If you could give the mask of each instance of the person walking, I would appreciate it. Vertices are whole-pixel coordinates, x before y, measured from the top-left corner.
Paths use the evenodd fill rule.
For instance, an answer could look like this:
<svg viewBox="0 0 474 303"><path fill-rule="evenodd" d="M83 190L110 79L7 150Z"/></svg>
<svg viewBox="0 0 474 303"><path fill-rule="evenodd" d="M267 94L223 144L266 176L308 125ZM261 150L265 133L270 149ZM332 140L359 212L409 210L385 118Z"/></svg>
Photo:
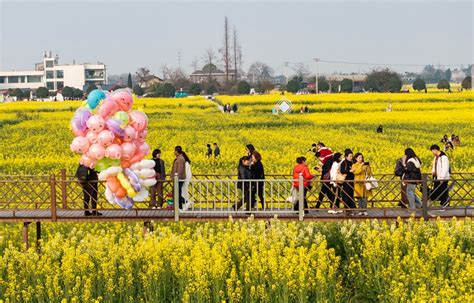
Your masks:
<svg viewBox="0 0 474 303"><path fill-rule="evenodd" d="M450 167L449 160L446 154L442 151L441 151L439 146L435 144L430 147L430 149L434 156L432 168L432 174L434 178L434 187L433 191L430 196L432 201L436 201L439 200L441 205L443 209L449 205L448 187L448 183L450 176Z"/></svg>
<svg viewBox="0 0 474 303"><path fill-rule="evenodd" d="M254 151L251 157L251 161L250 168L252 174L252 178L260 181L256 181L255 191L252 195L252 205L255 205L256 201L256 194L261 202L262 210L265 209L264 193L264 186L265 182L263 181L265 178L264 167L262 163L262 158L260 152Z"/></svg>
<svg viewBox="0 0 474 303"><path fill-rule="evenodd" d="M83 191L83 196L84 212L85 216L101 216L102 214L97 211L98 185L98 176L96 171L84 165L80 164L76 171L76 178L78 179Z"/></svg>
<svg viewBox="0 0 474 303"><path fill-rule="evenodd" d="M185 202L183 206L183 210L188 210L195 203L190 199L189 190L189 185L192 178L191 162L189 158L185 152L183 151L182 155L185 161L185 171L186 177L183 184L181 196L182 196Z"/></svg>
<svg viewBox="0 0 474 303"><path fill-rule="evenodd" d="M333 156L333 160L330 171L331 189L333 193L333 198L331 201L331 209L327 212L330 214L335 214L343 212L335 209L340 208L341 192L342 190L337 182L337 171L338 173L340 166L341 161L342 163L342 154L340 153L335 153Z"/></svg>
<svg viewBox="0 0 474 303"><path fill-rule="evenodd" d="M344 153L344 160L340 163L339 173L343 176L344 180L342 183L342 188L341 195L345 208L353 209L357 207L356 206L354 200L354 172L352 167L353 163L353 153L351 149L346 149ZM350 211L348 214L352 214Z"/></svg>
<svg viewBox="0 0 474 303"><path fill-rule="evenodd" d="M362 215L367 215L367 211L364 210L368 208L367 207L368 198L372 195L371 191L366 189L366 177L373 175L370 167L369 162L365 162L364 158L362 153L359 152L354 155L354 163L352 169L354 176L354 197L358 199L359 209L364 209L357 214Z"/></svg>
<svg viewBox="0 0 474 303"><path fill-rule="evenodd" d="M311 174L307 164L305 157L298 157L296 160L297 163L293 170L293 190L299 190L299 175L302 174L303 178L303 182L304 190L303 194L304 202L304 212L308 214L308 205L306 196L308 191L311 189L311 182L315 176ZM294 210L299 212L299 203L297 200L294 206Z"/></svg>
<svg viewBox="0 0 474 303"><path fill-rule="evenodd" d="M408 203L409 204L407 196L407 188L406 183L403 182L404 167L406 166L406 155L403 155L401 158L396 161L396 163L394 171L395 176L396 176L400 177L401 183L400 181L401 187L401 199L398 203L398 205L402 208L407 208Z"/></svg>
<svg viewBox="0 0 474 303"><path fill-rule="evenodd" d="M218 158L220 155L220 149L217 144L218 143L215 143L213 144L214 148L214 152L213 150L214 156L214 158Z"/></svg>
<svg viewBox="0 0 474 303"><path fill-rule="evenodd" d="M253 183L249 180L253 179L252 173L250 169L251 159L249 156L245 156L240 158L238 168L238 180L242 180L237 182L237 188L241 190L241 198L232 208L237 211L241 208L244 203L246 206L246 210L249 211L251 210L251 203L253 203L252 199Z"/></svg>
<svg viewBox="0 0 474 303"><path fill-rule="evenodd" d="M182 195L182 190L186 176L186 161L183 155L183 151L181 146L176 146L174 152L174 153L176 157L173 163L173 165L171 173L172 178L174 178L176 174L177 175L179 180L178 182L178 205L179 209L182 209L183 205L186 201ZM174 201L176 208L176 203L177 201Z"/></svg>
<svg viewBox="0 0 474 303"><path fill-rule="evenodd" d="M321 155L319 151L315 155L320 158L320 162L321 168L317 167L316 168L317 171L321 172L321 188L318 197L318 201L315 208L320 208L325 196L331 203L334 201L334 197L332 189L330 182L330 172L332 165L334 161L332 153L326 156L321 160Z"/></svg>
<svg viewBox="0 0 474 303"><path fill-rule="evenodd" d="M405 151L405 155L407 160L404 168L403 181L406 185L407 191L407 197L409 204L409 208L412 209L421 208L422 204L419 198L416 194L416 187L419 182L421 182L422 177L421 172L421 161L416 154L412 148L407 148Z"/></svg>
<svg viewBox="0 0 474 303"><path fill-rule="evenodd" d="M164 199L163 192L163 187L166 177L165 165L164 162L161 158L161 149L155 149L152 153L152 157L155 164L154 168L155 172L155 178L157 181L155 185L151 186L150 207L154 209L162 207ZM158 199L158 204L157 202Z"/></svg>

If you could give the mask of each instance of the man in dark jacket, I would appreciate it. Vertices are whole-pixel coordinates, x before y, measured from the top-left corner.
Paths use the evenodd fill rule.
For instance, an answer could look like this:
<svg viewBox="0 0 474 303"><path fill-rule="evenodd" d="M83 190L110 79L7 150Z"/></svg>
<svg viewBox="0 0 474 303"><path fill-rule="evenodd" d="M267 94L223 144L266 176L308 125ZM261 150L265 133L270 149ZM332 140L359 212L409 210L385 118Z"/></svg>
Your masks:
<svg viewBox="0 0 474 303"><path fill-rule="evenodd" d="M249 156L245 156L240 159L240 162L238 168L238 180L244 180L237 182L237 188L241 190L241 200L235 204L232 209L239 210L245 202L247 211L250 211L251 208L253 187L254 187L253 182L247 180L253 179L252 173L250 169L251 160Z"/></svg>
<svg viewBox="0 0 474 303"><path fill-rule="evenodd" d="M316 205L316 208L320 208L320 204L321 205L324 198L325 197L330 201L334 201L334 194L332 190L331 191L330 176L330 171L334 160L332 155L330 155L326 160L322 166L321 168L317 167L315 169L319 171L321 171L321 189L318 197L318 201ZM317 153L316 154L316 158L317 157L321 156Z"/></svg>
<svg viewBox="0 0 474 303"><path fill-rule="evenodd" d="M82 187L83 191L84 199L83 197L84 204L85 216L101 216L102 214L97 211L98 186L98 176L95 170L81 164L80 164L76 172L76 177L79 181Z"/></svg>
<svg viewBox="0 0 474 303"><path fill-rule="evenodd" d="M162 207L164 199L163 192L163 185L166 178L166 174L164 161L161 158L161 149L155 149L152 154L153 160L155 163L154 169L155 171L155 176L157 183L151 187L150 207L153 208L159 207L160 208ZM156 202L158 196L158 205Z"/></svg>
<svg viewBox="0 0 474 303"><path fill-rule="evenodd" d="M217 144L218 143L215 143L213 144L214 148L214 157L217 158L220 156L220 149Z"/></svg>
<svg viewBox="0 0 474 303"><path fill-rule="evenodd" d="M262 158L260 152L254 151L251 157L251 161L250 170L252 174L252 178L258 180L264 180L265 178L264 168L262 162L261 163ZM256 195L258 195L263 210L265 208L264 193L264 181L256 181L254 189L252 192L252 208L256 203Z"/></svg>

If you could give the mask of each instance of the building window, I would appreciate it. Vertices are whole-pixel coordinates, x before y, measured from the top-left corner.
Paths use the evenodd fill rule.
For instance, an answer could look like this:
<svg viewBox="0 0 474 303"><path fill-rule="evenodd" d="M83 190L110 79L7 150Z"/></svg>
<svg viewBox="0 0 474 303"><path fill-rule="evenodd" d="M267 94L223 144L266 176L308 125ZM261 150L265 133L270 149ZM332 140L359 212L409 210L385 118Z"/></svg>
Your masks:
<svg viewBox="0 0 474 303"><path fill-rule="evenodd" d="M40 76L27 76L27 82L30 83L37 83L42 81L42 77Z"/></svg>
<svg viewBox="0 0 474 303"><path fill-rule="evenodd" d="M46 71L46 78L49 79L53 79L54 77L54 71Z"/></svg>
<svg viewBox="0 0 474 303"><path fill-rule="evenodd" d="M85 70L85 75L86 79L92 79L103 78L104 76L104 70Z"/></svg>
<svg viewBox="0 0 474 303"><path fill-rule="evenodd" d="M7 77L0 77L0 83L5 83L5 78Z"/></svg>
<svg viewBox="0 0 474 303"><path fill-rule="evenodd" d="M47 82L46 87L50 90L54 90L54 82Z"/></svg>
<svg viewBox="0 0 474 303"><path fill-rule="evenodd" d="M56 82L56 89L62 89L64 86L64 82L60 81L58 82Z"/></svg>
<svg viewBox="0 0 474 303"><path fill-rule="evenodd" d="M46 68L50 68L54 67L54 61L52 60L47 60L46 63Z"/></svg>
<svg viewBox="0 0 474 303"><path fill-rule="evenodd" d="M56 73L56 78L62 79L64 77L64 73L63 70L57 70Z"/></svg>
<svg viewBox="0 0 474 303"><path fill-rule="evenodd" d="M8 79L8 83L19 83L19 77L17 76L9 76Z"/></svg>
<svg viewBox="0 0 474 303"><path fill-rule="evenodd" d="M25 78L27 77L23 76L20 76L19 79L19 83L24 83L26 79Z"/></svg>

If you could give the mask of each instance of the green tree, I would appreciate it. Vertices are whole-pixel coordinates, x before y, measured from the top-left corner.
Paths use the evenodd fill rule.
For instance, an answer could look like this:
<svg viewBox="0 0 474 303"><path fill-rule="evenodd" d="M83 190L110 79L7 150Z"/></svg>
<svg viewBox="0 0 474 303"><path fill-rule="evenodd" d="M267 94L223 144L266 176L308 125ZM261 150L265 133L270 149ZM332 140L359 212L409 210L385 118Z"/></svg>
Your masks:
<svg viewBox="0 0 474 303"><path fill-rule="evenodd" d="M415 80L412 85L413 89L418 91L425 90L426 88L426 84L424 80L420 78L415 79Z"/></svg>
<svg viewBox="0 0 474 303"><path fill-rule="evenodd" d="M144 91L142 87L141 87L137 84L135 84L133 88L133 93L138 96L142 96L144 93Z"/></svg>
<svg viewBox="0 0 474 303"><path fill-rule="evenodd" d="M275 86L274 85L271 81L265 80L261 82L261 86L263 94L264 93L266 93L274 89Z"/></svg>
<svg viewBox="0 0 474 303"><path fill-rule="evenodd" d="M437 87L439 89L443 89L444 92L444 89L450 89L450 85L449 81L443 79L438 82Z"/></svg>
<svg viewBox="0 0 474 303"><path fill-rule="evenodd" d="M445 72L445 79L449 82L451 79L452 73L450 69L448 68Z"/></svg>
<svg viewBox="0 0 474 303"><path fill-rule="evenodd" d="M73 88L73 97L76 99L82 99L84 96L84 94L82 90L75 88Z"/></svg>
<svg viewBox="0 0 474 303"><path fill-rule="evenodd" d="M68 99L73 98L74 94L74 89L68 86L67 86L63 88L62 93L63 97L66 99Z"/></svg>
<svg viewBox="0 0 474 303"><path fill-rule="evenodd" d="M324 76L322 76L318 78L318 91L321 92L325 92L329 91L329 84L327 80Z"/></svg>
<svg viewBox="0 0 474 303"><path fill-rule="evenodd" d="M202 91L203 90L201 85L198 83L192 83L189 89L189 93L193 95L200 95Z"/></svg>
<svg viewBox="0 0 474 303"><path fill-rule="evenodd" d="M242 95L246 95L249 94L251 88L248 82L246 81L240 81L238 84L237 90L238 94Z"/></svg>
<svg viewBox="0 0 474 303"><path fill-rule="evenodd" d="M159 84L156 88L155 92L156 96L161 97L174 97L176 91L173 85L169 83L164 83L166 84Z"/></svg>
<svg viewBox="0 0 474 303"><path fill-rule="evenodd" d="M286 87L289 92L294 93L298 92L298 91L301 87L301 79L297 77L294 77L293 79L288 82Z"/></svg>
<svg viewBox="0 0 474 303"><path fill-rule="evenodd" d="M49 93L49 90L45 87L39 87L36 91L35 93L37 98L44 98L48 97Z"/></svg>
<svg viewBox="0 0 474 303"><path fill-rule="evenodd" d="M365 85L365 89L369 91L382 92L399 92L402 86L402 82L400 77L397 73L393 72L388 69L373 71L367 75L367 79Z"/></svg>
<svg viewBox="0 0 474 303"><path fill-rule="evenodd" d="M344 78L340 84L342 93L343 92L352 92L353 90L353 81L350 79Z"/></svg>
<svg viewBox="0 0 474 303"><path fill-rule="evenodd" d="M217 92L218 90L218 88L216 84L212 82L211 82L209 83L208 83L205 90L206 90L206 94L211 95Z"/></svg>
<svg viewBox="0 0 474 303"><path fill-rule="evenodd" d="M24 98L24 94L22 90L18 88L17 88L13 90L12 93L9 94L12 96L17 97L17 100L22 100Z"/></svg>
<svg viewBox="0 0 474 303"><path fill-rule="evenodd" d="M128 74L127 83L127 87L131 88L133 87L132 78L132 77L131 73Z"/></svg>
<svg viewBox="0 0 474 303"><path fill-rule="evenodd" d="M472 89L472 76L468 76L464 78L461 84L461 86L463 89L467 89L468 90Z"/></svg>

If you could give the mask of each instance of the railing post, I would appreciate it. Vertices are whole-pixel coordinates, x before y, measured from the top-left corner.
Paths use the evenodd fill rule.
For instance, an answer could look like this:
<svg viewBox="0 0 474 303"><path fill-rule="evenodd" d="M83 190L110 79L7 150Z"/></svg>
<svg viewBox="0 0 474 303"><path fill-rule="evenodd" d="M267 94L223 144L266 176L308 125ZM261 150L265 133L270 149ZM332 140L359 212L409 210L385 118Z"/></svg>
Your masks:
<svg viewBox="0 0 474 303"><path fill-rule="evenodd" d="M57 220L56 200L56 178L54 174L51 174L50 177L50 184L51 204L51 218L52 222L56 222Z"/></svg>
<svg viewBox="0 0 474 303"><path fill-rule="evenodd" d="M425 221L426 220L427 221L429 219L428 214L428 191L427 176L428 175L424 174L422 176L422 215Z"/></svg>
<svg viewBox="0 0 474 303"><path fill-rule="evenodd" d="M303 176L301 172L298 177L298 198L299 209L298 211L299 221L303 221L304 219L304 185Z"/></svg>
<svg viewBox="0 0 474 303"><path fill-rule="evenodd" d="M179 180L177 172L173 177L174 177L173 188L174 193L173 197L173 201L174 217L175 221L179 221Z"/></svg>
<svg viewBox="0 0 474 303"><path fill-rule="evenodd" d="M66 171L65 169L61 169L61 196L62 210L67 209L67 198L66 181Z"/></svg>

